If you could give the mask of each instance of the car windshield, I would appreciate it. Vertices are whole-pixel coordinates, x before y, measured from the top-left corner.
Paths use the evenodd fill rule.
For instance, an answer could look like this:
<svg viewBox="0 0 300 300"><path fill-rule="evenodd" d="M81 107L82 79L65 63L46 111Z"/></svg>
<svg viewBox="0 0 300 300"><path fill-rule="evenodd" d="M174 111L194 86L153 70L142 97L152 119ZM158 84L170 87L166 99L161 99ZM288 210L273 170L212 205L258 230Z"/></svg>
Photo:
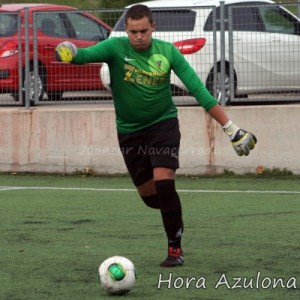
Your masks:
<svg viewBox="0 0 300 300"><path fill-rule="evenodd" d="M8 37L14 35L17 31L17 14L1 13L0 14L0 37Z"/></svg>
<svg viewBox="0 0 300 300"><path fill-rule="evenodd" d="M196 12L189 9L184 9L176 10L172 9L170 10L163 9L159 10L152 10L153 19L156 23L156 31L161 31L166 32L168 31L173 32L192 31L194 30L196 14ZM125 31L125 12L118 21L115 26L114 31Z"/></svg>

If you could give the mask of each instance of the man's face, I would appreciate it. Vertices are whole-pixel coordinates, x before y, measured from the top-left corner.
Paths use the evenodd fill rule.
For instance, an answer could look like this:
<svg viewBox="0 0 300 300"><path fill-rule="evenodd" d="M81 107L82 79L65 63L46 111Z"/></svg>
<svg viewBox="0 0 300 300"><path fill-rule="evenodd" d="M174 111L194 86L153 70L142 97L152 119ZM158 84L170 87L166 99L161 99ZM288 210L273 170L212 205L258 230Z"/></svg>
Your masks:
<svg viewBox="0 0 300 300"><path fill-rule="evenodd" d="M146 17L143 18L138 20L136 20L129 18L127 21L126 27L126 31L128 35L129 41L132 47L137 51L144 51L148 49L151 45L152 34L155 29L155 23L150 23L149 19Z"/></svg>

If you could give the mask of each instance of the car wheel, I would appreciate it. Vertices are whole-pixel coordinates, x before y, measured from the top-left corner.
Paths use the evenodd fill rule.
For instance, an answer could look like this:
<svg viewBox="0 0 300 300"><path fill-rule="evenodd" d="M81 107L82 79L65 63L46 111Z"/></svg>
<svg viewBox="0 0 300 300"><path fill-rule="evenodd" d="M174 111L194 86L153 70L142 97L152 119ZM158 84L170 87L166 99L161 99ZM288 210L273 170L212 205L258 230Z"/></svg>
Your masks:
<svg viewBox="0 0 300 300"><path fill-rule="evenodd" d="M221 74L221 69L219 64L218 66L216 75L215 79L214 69L211 70L207 79L206 84L207 88L210 92L210 93L216 97L217 101L221 104L222 99L222 95ZM229 105L232 98L231 96L232 94L230 87L230 82L229 71L227 67L226 66L225 72L225 76L224 80L225 84L225 105ZM236 80L235 78L234 86L234 90L233 94L235 94L236 88ZM215 92L214 87L216 87L216 91ZM216 92L216 94L213 93Z"/></svg>
<svg viewBox="0 0 300 300"><path fill-rule="evenodd" d="M39 67L38 70L37 83L38 99L40 102L43 98L45 90L45 75L43 67ZM34 84L35 82L35 77L33 69L33 68L32 64L30 67L29 78L29 93L30 105L33 106L35 105ZM25 86L27 83L25 77L25 67L23 70L23 82L22 86L23 90L25 90ZM19 93L17 92L12 95L14 97L15 101L19 101L20 100ZM23 102L23 106L25 106L25 96L26 98L25 91L22 94Z"/></svg>
<svg viewBox="0 0 300 300"><path fill-rule="evenodd" d="M53 101L58 101L62 99L63 92L59 91L49 91L47 92L48 100Z"/></svg>

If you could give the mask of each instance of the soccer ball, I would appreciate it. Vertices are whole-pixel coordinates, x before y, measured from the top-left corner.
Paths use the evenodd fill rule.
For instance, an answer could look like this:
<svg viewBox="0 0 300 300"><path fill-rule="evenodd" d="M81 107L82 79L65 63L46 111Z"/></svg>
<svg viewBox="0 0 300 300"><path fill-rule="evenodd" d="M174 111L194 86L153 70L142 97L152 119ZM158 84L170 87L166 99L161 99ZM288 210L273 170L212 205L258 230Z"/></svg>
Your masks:
<svg viewBox="0 0 300 300"><path fill-rule="evenodd" d="M130 260L124 257L120 256L113 256L103 261L99 267L100 282L103 289L108 293L114 295L114 294L123 295L127 293L134 287L136 280L135 266Z"/></svg>

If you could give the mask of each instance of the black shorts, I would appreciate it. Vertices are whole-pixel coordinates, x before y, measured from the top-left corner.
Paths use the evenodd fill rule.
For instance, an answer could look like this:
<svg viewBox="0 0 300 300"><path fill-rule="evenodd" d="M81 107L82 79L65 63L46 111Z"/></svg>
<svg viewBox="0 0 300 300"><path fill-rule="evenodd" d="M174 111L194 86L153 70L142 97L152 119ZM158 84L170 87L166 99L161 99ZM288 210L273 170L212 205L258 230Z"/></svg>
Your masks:
<svg viewBox="0 0 300 300"><path fill-rule="evenodd" d="M136 186L140 185L153 178L153 167L164 167L176 170L179 166L179 162L178 155L179 157L180 136L179 123L177 118L170 118L159 122L141 130L132 133L124 134L118 134L119 144L126 166L133 181Z"/></svg>

